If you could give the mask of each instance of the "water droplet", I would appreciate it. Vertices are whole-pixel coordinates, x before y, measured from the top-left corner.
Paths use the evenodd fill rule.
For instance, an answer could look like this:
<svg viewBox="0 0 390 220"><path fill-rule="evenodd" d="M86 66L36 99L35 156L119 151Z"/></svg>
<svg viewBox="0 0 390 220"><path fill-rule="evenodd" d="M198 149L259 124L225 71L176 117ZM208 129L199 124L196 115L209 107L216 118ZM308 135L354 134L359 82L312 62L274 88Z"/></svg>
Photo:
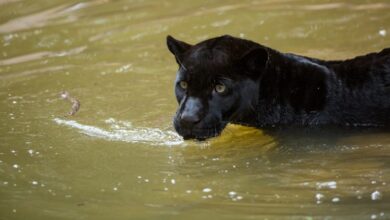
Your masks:
<svg viewBox="0 0 390 220"><path fill-rule="evenodd" d="M118 68L118 70L117 68L115 72L118 73L122 73L130 71L134 70L133 69L132 64L126 64L128 65L124 65Z"/></svg>
<svg viewBox="0 0 390 220"><path fill-rule="evenodd" d="M227 194L229 194L229 196L233 197L237 195L237 193L233 191L231 191Z"/></svg>
<svg viewBox="0 0 390 220"><path fill-rule="evenodd" d="M380 31L378 32L380 36L384 37L385 35L386 37L387 31L383 29L382 30L378 30Z"/></svg>
<svg viewBox="0 0 390 220"><path fill-rule="evenodd" d="M332 197L332 202L336 203L340 201L340 198L336 197L334 197L333 199Z"/></svg>
<svg viewBox="0 0 390 220"><path fill-rule="evenodd" d="M318 189L327 188L332 189L336 189L337 187L337 183L334 181L330 181L326 182L320 182L316 184Z"/></svg>
<svg viewBox="0 0 390 220"><path fill-rule="evenodd" d="M321 203L321 199L325 198L324 197L324 195L320 193L318 193L315 195L316 201L317 199L317 204Z"/></svg>
<svg viewBox="0 0 390 220"><path fill-rule="evenodd" d="M379 200L382 196L382 194L378 191L374 191L371 195L371 199L374 200Z"/></svg>
<svg viewBox="0 0 390 220"><path fill-rule="evenodd" d="M210 188L205 188L204 187L203 192L207 193L212 191L212 189Z"/></svg>
<svg viewBox="0 0 390 220"><path fill-rule="evenodd" d="M28 152L30 155L31 157L33 155L34 151L35 150L29 149Z"/></svg>

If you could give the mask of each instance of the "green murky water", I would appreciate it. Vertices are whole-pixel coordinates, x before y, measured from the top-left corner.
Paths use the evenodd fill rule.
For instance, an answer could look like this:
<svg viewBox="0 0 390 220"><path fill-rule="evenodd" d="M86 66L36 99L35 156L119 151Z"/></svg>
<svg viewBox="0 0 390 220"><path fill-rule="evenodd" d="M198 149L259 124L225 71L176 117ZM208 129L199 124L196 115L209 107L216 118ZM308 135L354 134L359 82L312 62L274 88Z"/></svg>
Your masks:
<svg viewBox="0 0 390 220"><path fill-rule="evenodd" d="M173 95L172 81L175 77L176 63L165 47L165 37L169 34L192 43L211 37L226 34L248 38L286 52L293 52L325 59L341 59L390 47L390 2L383 0L329 1L253 0L249 1L109 0L76 1L72 0L0 0L0 219L390 219L390 133L368 132L335 132L331 134L308 135L288 132L277 139L263 134L260 130L231 126L220 137L205 143L183 142L173 131L171 121L176 105ZM73 117L66 116L72 105L58 97L64 89L81 101L81 110Z"/></svg>

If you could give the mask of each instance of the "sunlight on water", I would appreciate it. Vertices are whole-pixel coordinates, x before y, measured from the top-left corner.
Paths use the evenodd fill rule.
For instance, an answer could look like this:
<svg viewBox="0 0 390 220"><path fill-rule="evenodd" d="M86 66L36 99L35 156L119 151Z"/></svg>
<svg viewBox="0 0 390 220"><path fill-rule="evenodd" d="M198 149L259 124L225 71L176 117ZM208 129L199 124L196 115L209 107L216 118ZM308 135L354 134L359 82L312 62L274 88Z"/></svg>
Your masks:
<svg viewBox="0 0 390 220"><path fill-rule="evenodd" d="M112 118L105 120L106 124L110 125L110 129L105 129L89 125L85 125L73 120L66 120L58 118L52 119L58 124L67 126L76 129L81 133L85 134L89 136L100 138L113 141L120 141L134 143L143 143L158 146L171 146L183 144L183 139L176 133L172 131L165 131L155 128L134 128L131 124L131 122L122 121L118 121Z"/></svg>

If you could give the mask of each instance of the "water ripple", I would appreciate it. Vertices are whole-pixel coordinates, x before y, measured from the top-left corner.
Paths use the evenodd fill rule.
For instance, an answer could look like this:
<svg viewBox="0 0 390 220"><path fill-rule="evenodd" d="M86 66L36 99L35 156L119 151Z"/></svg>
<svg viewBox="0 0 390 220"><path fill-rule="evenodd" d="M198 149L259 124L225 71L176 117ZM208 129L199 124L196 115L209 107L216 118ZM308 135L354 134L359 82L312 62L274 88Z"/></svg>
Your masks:
<svg viewBox="0 0 390 220"><path fill-rule="evenodd" d="M49 57L58 57L74 55L81 53L88 48L85 46L80 46L82 47L78 47L67 50L55 52L49 51L42 51L29 54L26 54L11 58L2 60L0 60L0 66L9 65L19 64L21 63L33 61Z"/></svg>
<svg viewBox="0 0 390 220"><path fill-rule="evenodd" d="M172 131L164 131L157 128L136 128L132 126L130 122L122 121L118 121L112 118L107 119L105 122L106 124L110 125L110 129L105 129L89 125L82 124L76 121L72 120L66 120L58 118L53 119L57 124L66 126L77 129L81 133L88 135L88 136L100 138L112 141L120 141L134 143L142 143L149 144L155 146L173 146L183 144L184 142L182 138L179 135Z"/></svg>

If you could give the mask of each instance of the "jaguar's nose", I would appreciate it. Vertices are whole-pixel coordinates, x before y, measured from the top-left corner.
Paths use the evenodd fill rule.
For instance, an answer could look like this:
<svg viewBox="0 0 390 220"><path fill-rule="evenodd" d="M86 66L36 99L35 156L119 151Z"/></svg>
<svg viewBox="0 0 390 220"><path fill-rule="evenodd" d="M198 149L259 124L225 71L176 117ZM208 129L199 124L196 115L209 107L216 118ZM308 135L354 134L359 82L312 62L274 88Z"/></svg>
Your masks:
<svg viewBox="0 0 390 220"><path fill-rule="evenodd" d="M181 125L188 127L190 127L196 124L200 121L200 117L196 114L189 112L183 112L180 118L180 121Z"/></svg>
<svg viewBox="0 0 390 220"><path fill-rule="evenodd" d="M184 104L184 108L182 110L181 114L179 118L180 120L180 124L185 127L190 128L194 126L196 124L201 120L200 113L202 106L201 102L199 98L189 97Z"/></svg>

